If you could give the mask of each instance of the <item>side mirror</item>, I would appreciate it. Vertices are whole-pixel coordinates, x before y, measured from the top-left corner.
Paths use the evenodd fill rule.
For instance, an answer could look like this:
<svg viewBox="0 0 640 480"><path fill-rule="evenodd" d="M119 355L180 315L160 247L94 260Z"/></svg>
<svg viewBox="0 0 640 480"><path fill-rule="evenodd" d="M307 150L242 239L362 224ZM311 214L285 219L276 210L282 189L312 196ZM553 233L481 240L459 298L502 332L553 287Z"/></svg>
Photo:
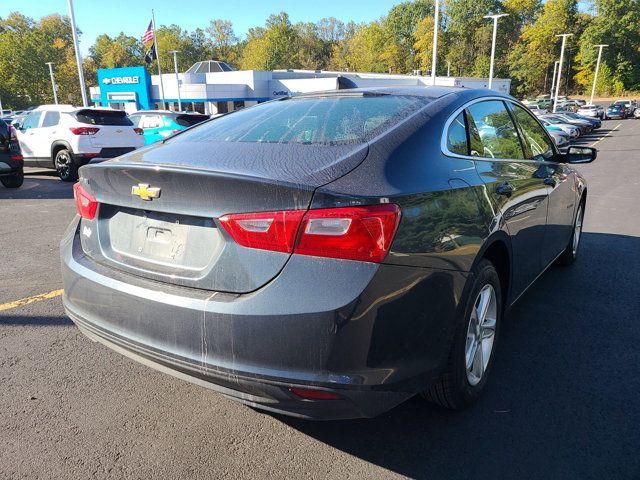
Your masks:
<svg viewBox="0 0 640 480"><path fill-rule="evenodd" d="M570 164L580 164L591 163L596 159L597 155L597 151L595 148L578 146L570 146L566 154L566 162Z"/></svg>

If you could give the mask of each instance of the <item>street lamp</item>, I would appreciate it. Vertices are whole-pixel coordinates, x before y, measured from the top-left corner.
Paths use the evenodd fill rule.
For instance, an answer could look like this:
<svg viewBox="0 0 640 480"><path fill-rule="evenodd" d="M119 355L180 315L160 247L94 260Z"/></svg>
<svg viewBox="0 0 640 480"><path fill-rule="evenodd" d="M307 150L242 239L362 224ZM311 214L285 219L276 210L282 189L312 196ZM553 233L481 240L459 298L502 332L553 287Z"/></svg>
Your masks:
<svg viewBox="0 0 640 480"><path fill-rule="evenodd" d="M182 111L181 99L180 90L180 83L178 73L177 56L178 50L173 50L169 52L169 53L173 54L174 64L174 68L175 72L177 89L178 107L178 111Z"/></svg>
<svg viewBox="0 0 640 480"><path fill-rule="evenodd" d="M603 49L604 47L608 47L609 45L604 44L594 45L599 48L599 52L598 55L596 68L594 78L590 102L591 106L593 103L596 87L599 70L601 62L601 58Z"/></svg>
<svg viewBox="0 0 640 480"><path fill-rule="evenodd" d="M75 16L74 11L73 4L72 0L68 0L68 6L74 46L75 54L76 58L79 77L79 81L80 85L82 98L84 107L88 107L88 102L85 84L84 74L82 64L82 59L79 47L78 39L75 21Z"/></svg>
<svg viewBox="0 0 640 480"><path fill-rule="evenodd" d="M439 25L439 0L435 0L434 30L433 39L432 62L432 85L436 85L436 78L437 56L438 33Z"/></svg>
<svg viewBox="0 0 640 480"><path fill-rule="evenodd" d="M550 95L550 99L552 99L553 101L554 96L554 92L556 79L558 64L559 66L559 61L555 61L554 64L554 68L552 80L551 90Z"/></svg>
<svg viewBox="0 0 640 480"><path fill-rule="evenodd" d="M56 105L58 104L57 91L57 85L56 87L53 70L52 64L53 66L53 62L45 62L46 65L48 65L51 81L54 100L54 101Z"/></svg>
<svg viewBox="0 0 640 480"><path fill-rule="evenodd" d="M560 87L561 81L562 68L564 57L564 53L566 42L567 37L574 35L572 34L567 34L563 34L555 35L558 37L562 37L561 53L559 63L558 73L557 77L556 90L554 100L553 113L557 112L557 102L559 94Z"/></svg>
<svg viewBox="0 0 640 480"><path fill-rule="evenodd" d="M497 29L498 19L505 16L508 16L508 14L497 14L495 15L490 15L484 16L484 18L493 19L493 32L491 52L490 69L488 87L490 90L492 87L494 71L494 62L495 52L497 33Z"/></svg>

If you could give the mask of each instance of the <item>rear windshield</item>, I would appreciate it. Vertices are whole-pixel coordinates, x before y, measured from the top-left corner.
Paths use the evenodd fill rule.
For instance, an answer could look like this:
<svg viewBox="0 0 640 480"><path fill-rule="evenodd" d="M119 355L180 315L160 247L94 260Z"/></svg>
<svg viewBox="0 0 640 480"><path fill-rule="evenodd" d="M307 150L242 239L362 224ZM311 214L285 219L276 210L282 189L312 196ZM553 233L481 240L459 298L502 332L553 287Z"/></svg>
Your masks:
<svg viewBox="0 0 640 480"><path fill-rule="evenodd" d="M231 114L223 116L176 137L170 141L215 141L269 143L283 143L336 145L366 142L427 104L429 99L416 96L382 95L336 95L323 97L302 97L270 102L248 109L236 111Z"/></svg>
<svg viewBox="0 0 640 480"><path fill-rule="evenodd" d="M189 127L195 125L204 121L210 118L208 115L200 115L190 114L188 115L180 115L176 117L175 121L179 126Z"/></svg>
<svg viewBox="0 0 640 480"><path fill-rule="evenodd" d="M125 112L121 111L97 110L92 110L88 109L79 111L75 114L76 120L81 123L94 125L113 126L132 126L133 124Z"/></svg>

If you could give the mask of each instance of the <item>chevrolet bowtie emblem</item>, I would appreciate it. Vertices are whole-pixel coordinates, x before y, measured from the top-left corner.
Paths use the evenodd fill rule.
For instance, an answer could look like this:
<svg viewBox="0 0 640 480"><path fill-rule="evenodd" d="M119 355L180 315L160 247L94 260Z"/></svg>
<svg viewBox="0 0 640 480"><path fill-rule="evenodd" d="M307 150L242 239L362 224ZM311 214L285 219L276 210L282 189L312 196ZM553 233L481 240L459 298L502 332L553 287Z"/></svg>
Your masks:
<svg viewBox="0 0 640 480"><path fill-rule="evenodd" d="M158 198L160 195L161 189L156 187L150 187L149 184L140 183L137 185L133 186L131 191L132 195L139 196L143 200L149 201L154 198Z"/></svg>

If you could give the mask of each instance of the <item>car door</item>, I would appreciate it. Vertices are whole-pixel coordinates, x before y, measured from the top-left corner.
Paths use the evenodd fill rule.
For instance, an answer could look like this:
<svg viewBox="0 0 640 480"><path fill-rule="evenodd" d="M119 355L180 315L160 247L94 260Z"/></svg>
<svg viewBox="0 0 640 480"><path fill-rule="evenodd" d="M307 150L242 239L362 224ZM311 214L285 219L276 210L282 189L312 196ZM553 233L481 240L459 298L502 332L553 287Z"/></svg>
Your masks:
<svg viewBox="0 0 640 480"><path fill-rule="evenodd" d="M39 140L38 135L41 118L43 112L40 110L33 110L26 118L17 133L19 143L23 156L25 165L37 166L38 162L37 158L38 144Z"/></svg>
<svg viewBox="0 0 640 480"><path fill-rule="evenodd" d="M511 240L512 252L512 294L517 297L537 276L541 270L541 246L545 235L548 199L548 189L539 173L542 162L525 158L524 146L514 122L510 111L504 101L498 99L478 101L467 107L467 120L472 157L476 157L476 168L486 187L486 193L493 204L497 214L506 225Z"/></svg>
<svg viewBox="0 0 640 480"><path fill-rule="evenodd" d="M543 179L548 191L548 201L547 218L544 241L541 245L541 259L543 267L553 261L566 247L571 236L577 199L574 187L575 177L572 169L566 164L558 162L559 156L554 148L553 143L537 120L530 115L525 109L515 103L509 102L525 145L525 157L540 164L536 174Z"/></svg>
<svg viewBox="0 0 640 480"><path fill-rule="evenodd" d="M34 146L39 166L47 168L51 168L53 159L51 157L51 146L54 140L59 138L58 132L60 120L60 111L49 110L44 111L42 121L37 133L37 137Z"/></svg>

